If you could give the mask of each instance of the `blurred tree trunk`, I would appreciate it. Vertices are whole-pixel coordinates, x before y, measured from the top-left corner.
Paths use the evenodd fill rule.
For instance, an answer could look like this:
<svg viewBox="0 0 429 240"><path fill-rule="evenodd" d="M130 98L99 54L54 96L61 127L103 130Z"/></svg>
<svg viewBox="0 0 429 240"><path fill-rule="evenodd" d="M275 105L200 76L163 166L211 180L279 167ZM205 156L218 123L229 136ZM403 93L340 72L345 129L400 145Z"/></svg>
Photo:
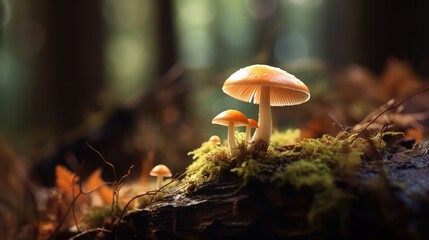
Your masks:
<svg viewBox="0 0 429 240"><path fill-rule="evenodd" d="M429 31L425 31L427 21L429 23L429 16L427 12L429 8L429 2L425 1L414 1L410 2L400 1L344 1L335 0L331 1L326 1L326 22L325 27L326 53L326 57L334 63L339 65L355 63L368 67L371 70L380 73L384 68L387 58L391 57L395 57L409 61L418 72L426 77L429 76L429 48L426 46L429 41Z"/></svg>
<svg viewBox="0 0 429 240"><path fill-rule="evenodd" d="M162 1L156 1L155 7L157 12L157 23L158 27L156 28L157 32L156 32L158 40L158 50L157 48L158 57L157 55L158 61L156 75L160 76L164 74L176 63L177 59L176 39L175 34L174 25L173 2L170 0L164 0Z"/></svg>
<svg viewBox="0 0 429 240"><path fill-rule="evenodd" d="M173 113L181 115L187 111L186 102L187 97L185 93L188 91L188 86L184 82L182 76L186 68L179 62L177 55L177 48L174 22L173 1L169 0L163 1L156 1L155 6L157 27L156 28L157 49L154 57L157 61L155 75L149 88L148 94L140 102L140 114L147 118L148 114L154 117L159 124L168 129L170 124L175 127L176 121L171 121L165 117L175 115Z"/></svg>
<svg viewBox="0 0 429 240"><path fill-rule="evenodd" d="M178 60L177 51L176 31L174 21L174 5L172 0L164 0L162 1L155 1L156 21L156 56L152 56L157 60L154 77L145 96L139 101L138 105L137 114L138 124L143 125L150 126L150 129L140 129L147 139L151 134L155 137L146 142L140 148L146 151L155 151L156 159L163 161L169 161L174 170L174 162L179 160L186 156L187 148L182 146L189 146L188 139L180 139L180 137L186 134L183 129L187 129L187 133L191 134L188 125L191 121L192 116L188 104L190 86L185 79L186 67ZM142 156L147 155L142 151Z"/></svg>
<svg viewBox="0 0 429 240"><path fill-rule="evenodd" d="M102 0L59 1L53 0L44 0L45 6L42 13L47 35L37 73L36 82L32 91L33 95L30 104L30 115L35 122L51 124L57 130L63 131L75 126L84 119L84 110L95 106L97 94L104 85L103 52L103 42L104 36L102 16Z"/></svg>

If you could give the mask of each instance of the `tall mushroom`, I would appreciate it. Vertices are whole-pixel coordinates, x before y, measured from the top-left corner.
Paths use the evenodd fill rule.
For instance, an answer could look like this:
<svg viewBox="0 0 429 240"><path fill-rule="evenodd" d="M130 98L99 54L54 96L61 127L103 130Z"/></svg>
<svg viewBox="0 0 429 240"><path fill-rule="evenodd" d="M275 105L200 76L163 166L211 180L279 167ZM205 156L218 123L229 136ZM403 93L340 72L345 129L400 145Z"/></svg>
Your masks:
<svg viewBox="0 0 429 240"><path fill-rule="evenodd" d="M259 127L257 122L253 119L248 118L250 119L248 119L248 124L246 128L245 143L248 144L249 144L249 143L251 139L251 129L253 128L257 128Z"/></svg>
<svg viewBox="0 0 429 240"><path fill-rule="evenodd" d="M310 97L310 92L306 85L294 76L281 69L265 65L252 65L241 69L231 75L225 82L222 89L227 94L237 99L248 102L252 102L259 105L259 115L258 122L259 128L257 128L252 138L252 142L248 147L249 151L254 149L266 151L270 140L272 129L272 125L271 106L282 106L297 105L308 101Z"/></svg>
<svg viewBox="0 0 429 240"><path fill-rule="evenodd" d="M237 126L243 126L248 124L248 121L246 116L242 113L236 110L227 110L222 112L215 117L213 118L212 122L213 124L217 124L225 126L228 126L228 145L231 156L234 157L238 156L240 152L238 149L238 146L235 138L234 127Z"/></svg>

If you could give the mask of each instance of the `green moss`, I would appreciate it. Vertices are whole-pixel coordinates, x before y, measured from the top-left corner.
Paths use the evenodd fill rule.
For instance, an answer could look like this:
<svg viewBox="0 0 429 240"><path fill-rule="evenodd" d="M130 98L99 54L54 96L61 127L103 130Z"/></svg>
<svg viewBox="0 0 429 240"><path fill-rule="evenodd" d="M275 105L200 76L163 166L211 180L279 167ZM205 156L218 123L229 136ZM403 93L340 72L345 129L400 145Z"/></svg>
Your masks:
<svg viewBox="0 0 429 240"><path fill-rule="evenodd" d="M99 227L105 226L108 223L105 221L111 221L112 213L112 207L110 206L103 206L101 207L93 207L88 210L85 214L82 219L79 223L79 227L83 230L93 229Z"/></svg>
<svg viewBox="0 0 429 240"><path fill-rule="evenodd" d="M308 213L308 220L312 226L319 226L326 215L330 215L334 212L340 212L345 210L340 208L345 205L342 203L347 200L350 196L344 191L337 187L334 181L334 175L331 169L324 163L318 160L313 161L305 160L293 162L287 165L283 171L279 171L273 174L271 180L280 187L290 184L298 189L304 187L310 188L314 194L313 202Z"/></svg>
<svg viewBox="0 0 429 240"><path fill-rule="evenodd" d="M140 197L137 199L137 203L135 207L137 209L142 209L148 206L152 203L154 203L163 199L164 195L164 193L162 192L157 192L153 195L144 195Z"/></svg>
<svg viewBox="0 0 429 240"><path fill-rule="evenodd" d="M247 153L241 139L242 135L238 134L242 154L237 159L230 159L226 146L216 146L204 142L201 147L191 152L195 161L188 167L188 173L184 180L191 187L217 179L223 174L232 172L243 179L243 185L248 184L251 179L272 184L280 188L288 185L298 189L304 187L310 189L314 194L313 202L308 213L308 221L315 226L321 224L325 218L333 214L339 218L343 218L347 203L352 196L345 190L337 186L335 179L341 179L352 182L358 169L364 160L372 160L373 156L380 155L386 148L386 144L382 138L387 135L395 135L399 133L386 133L364 138L356 135L343 132L335 136L325 135L320 138L299 140L300 130L289 130L282 133L277 132L273 134L271 145L268 151L265 155L254 158L252 153Z"/></svg>
<svg viewBox="0 0 429 240"><path fill-rule="evenodd" d="M270 164L260 159L254 160L256 159L249 159L245 161L244 161L236 167L230 170L235 173L239 176L243 178L243 186L247 185L248 181L251 179L257 179L262 180L260 179L264 176L263 173L266 173L272 171L275 166L274 164Z"/></svg>
<svg viewBox="0 0 429 240"><path fill-rule="evenodd" d="M145 194L141 194L136 200L136 204L134 206L135 209L142 209L149 206L154 203L160 201L164 199L165 195L175 191L180 184L180 181L176 179L168 179L163 181L162 188L160 191L150 191Z"/></svg>
<svg viewBox="0 0 429 240"><path fill-rule="evenodd" d="M187 173L183 181L185 183L191 186L195 186L200 185L206 182L215 180L220 174L224 170L228 167L230 159L228 155L228 149L224 145L218 146L209 142L204 142L201 147L196 149L188 154L193 156L194 162L187 167Z"/></svg>
<svg viewBox="0 0 429 240"><path fill-rule="evenodd" d="M284 146L292 144L294 144L300 141L301 137L301 131L298 129L287 129L286 131L282 132L280 132L277 130L274 131L271 137L271 144L274 146Z"/></svg>
<svg viewBox="0 0 429 240"><path fill-rule="evenodd" d="M386 148L386 143L382 140L384 136L399 134L390 132L366 138L357 137L357 134L350 134L343 132L336 136L324 135L323 137L314 139L304 139L293 146L293 148L272 155L277 156L277 162L283 161L283 166L277 169L272 175L271 181L278 186L292 185L298 189L304 187L310 188L314 194L313 202L308 215L309 222L314 226L320 225L323 222L324 218L333 214L343 220L347 209L347 204L352 195L339 187L335 184L335 179L342 179L346 181L352 181L355 177L357 170L361 165L363 160L371 160L369 155L380 155ZM259 165L258 168L248 168L246 164L242 164L243 169L234 171L241 173L244 178L249 177L259 176L257 170L267 168Z"/></svg>

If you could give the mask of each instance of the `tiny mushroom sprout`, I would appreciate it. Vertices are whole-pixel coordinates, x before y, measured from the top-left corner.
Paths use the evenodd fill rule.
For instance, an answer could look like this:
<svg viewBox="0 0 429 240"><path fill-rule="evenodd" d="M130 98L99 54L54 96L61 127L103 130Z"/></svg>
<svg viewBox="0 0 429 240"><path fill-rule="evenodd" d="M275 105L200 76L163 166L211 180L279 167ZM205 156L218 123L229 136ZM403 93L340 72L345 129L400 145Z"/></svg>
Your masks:
<svg viewBox="0 0 429 240"><path fill-rule="evenodd" d="M214 135L210 137L208 141L209 142L215 145L219 145L221 144L221 140L219 136L215 135Z"/></svg>
<svg viewBox="0 0 429 240"><path fill-rule="evenodd" d="M241 69L232 74L225 82L222 89L227 94L237 99L248 102L252 102L259 105L259 115L258 122L259 128L257 128L248 147L249 150L257 150L266 151L269 143L272 131L272 125L271 106L284 106L297 105L305 102L310 99L310 94L309 90L305 84L294 76L281 69L266 65L252 65Z"/></svg>
<svg viewBox="0 0 429 240"><path fill-rule="evenodd" d="M234 127L237 126L243 126L248 124L248 121L246 116L242 113L236 110L227 110L223 112L222 112L215 117L213 118L212 122L213 124L217 124L225 126L228 126L228 145L231 156L234 157L238 156L240 152L238 149L238 145L235 138Z"/></svg>
<svg viewBox="0 0 429 240"><path fill-rule="evenodd" d="M158 165L157 165L150 171L150 175L152 176L156 176L157 178L157 184L156 182L157 189L160 189L162 185L163 179L165 177L171 177L172 175L172 174L169 168L166 166L162 164Z"/></svg>
<svg viewBox="0 0 429 240"><path fill-rule="evenodd" d="M249 117L248 122L248 124L246 128L245 142L247 145L250 141L251 137L251 128L258 128L258 124L254 119L250 119Z"/></svg>

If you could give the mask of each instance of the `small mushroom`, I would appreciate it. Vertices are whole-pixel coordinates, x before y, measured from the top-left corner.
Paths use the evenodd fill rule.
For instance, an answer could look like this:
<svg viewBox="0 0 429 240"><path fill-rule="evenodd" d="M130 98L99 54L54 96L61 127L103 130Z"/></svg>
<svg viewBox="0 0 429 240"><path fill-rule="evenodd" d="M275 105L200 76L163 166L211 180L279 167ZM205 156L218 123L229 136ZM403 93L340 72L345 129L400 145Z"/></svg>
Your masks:
<svg viewBox="0 0 429 240"><path fill-rule="evenodd" d="M310 96L309 90L305 84L294 76L281 69L265 65L252 65L241 69L231 75L225 82L222 89L227 94L237 99L248 102L252 102L259 105L259 115L258 122L259 128L257 128L252 138L252 142L248 147L249 150L254 150L256 145L262 145L261 150L266 151L270 140L272 129L272 125L271 106L280 106L297 105L305 102L309 100Z"/></svg>
<svg viewBox="0 0 429 240"><path fill-rule="evenodd" d="M246 128L245 143L248 144L249 144L249 143L251 139L251 128L258 128L258 124L254 119L250 119L249 117L248 122L248 126L247 124Z"/></svg>
<svg viewBox="0 0 429 240"><path fill-rule="evenodd" d="M238 156L240 152L235 138L234 127L237 126L243 126L248 124L248 121L246 116L242 113L236 110L227 110L223 112L214 117L212 121L213 124L220 124L218 125L228 126L228 145L231 156L234 157Z"/></svg>
<svg viewBox="0 0 429 240"><path fill-rule="evenodd" d="M165 177L171 177L172 175L172 174L169 168L166 166L162 164L158 165L157 165L150 171L150 175L152 176L156 176L157 178L157 184L156 182L157 189L160 189L162 185L163 179Z"/></svg>
<svg viewBox="0 0 429 240"><path fill-rule="evenodd" d="M209 142L215 145L219 145L221 144L221 140L219 136L215 135L214 135L210 137L208 141Z"/></svg>

